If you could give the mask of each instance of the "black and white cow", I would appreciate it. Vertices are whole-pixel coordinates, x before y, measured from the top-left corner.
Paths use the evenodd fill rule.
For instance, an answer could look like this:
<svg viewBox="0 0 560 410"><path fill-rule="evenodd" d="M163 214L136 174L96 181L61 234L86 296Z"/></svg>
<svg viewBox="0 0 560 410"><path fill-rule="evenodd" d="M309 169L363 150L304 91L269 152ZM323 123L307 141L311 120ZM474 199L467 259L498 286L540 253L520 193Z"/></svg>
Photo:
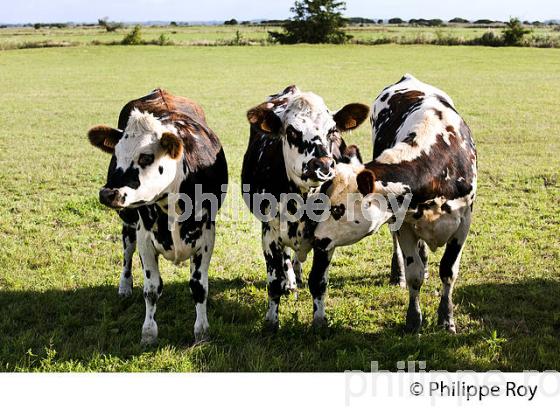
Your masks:
<svg viewBox="0 0 560 410"><path fill-rule="evenodd" d="M406 284L409 290L409 305L406 320L406 330L417 331L422 323L419 295L427 266L426 246L433 250L445 245L445 251L441 260L439 272L443 287L438 313L438 323L451 332L456 331L453 315L452 292L458 273L461 256L470 226L472 209L476 194L477 180L476 150L470 129L458 113L450 97L439 89L423 83L407 74L399 82L384 89L374 103L372 116L374 160L364 165L337 165L337 176L328 191L333 207L344 207L345 217L332 217L319 224L314 232L318 242L322 244L326 255L331 255L335 247L354 243L375 231L386 222L395 223L398 218L402 219L402 224L395 233L396 253L402 255ZM393 206L386 202L393 200Z"/></svg>
<svg viewBox="0 0 560 410"><path fill-rule="evenodd" d="M284 223L281 219L282 212L277 213L270 219L261 217L271 215L272 202L281 203L283 195L293 198L285 202L286 210L292 215L297 215L296 205L297 199L307 200L308 196L334 177L335 161L344 161L344 154L348 150L340 133L357 128L368 116L370 108L362 104L349 104L335 113L330 112L322 98L310 92L302 92L295 86L290 86L280 93L269 97L267 101L249 110L247 116L250 123L250 139L243 163L242 176L243 189L249 193L247 201L252 213L260 217L262 224L262 246L267 268L268 295L269 307L266 316L266 324L274 329L278 327L278 309L281 295L297 289L297 283L301 281L301 263L305 261L308 253L313 247L313 233L316 223L309 219L307 212ZM317 296L322 293L323 284L317 274L316 263L320 263L322 257L314 252L314 264L308 281L311 294L314 298L314 324L322 325L325 317L320 313L325 310ZM289 252L290 248L296 252L292 262ZM269 196L262 201L257 199Z"/></svg>
<svg viewBox="0 0 560 410"><path fill-rule="evenodd" d="M123 240L125 247L125 265L119 289L120 294L129 294L132 290L132 278L130 274L131 259L137 237L139 253L144 273L144 297L146 305L146 314L142 330L142 343L151 345L157 341L157 325L155 321L156 303L162 293L163 285L158 265L159 254L177 264L190 258L191 278L189 284L196 305L195 340L200 341L206 337L209 328L206 310L206 303L208 291L208 269L214 246L216 214L224 199L228 179L226 159L219 140L206 123L203 111L196 103L183 97L174 96L163 90L158 89L146 96L130 102L122 109L119 121L120 129L103 126L93 127L88 134L89 140L95 146L112 155L106 183L99 193L100 200L104 205L119 211L125 222L123 229ZM187 209L186 201L176 200L179 194L187 196L192 202L191 213L182 213Z"/></svg>

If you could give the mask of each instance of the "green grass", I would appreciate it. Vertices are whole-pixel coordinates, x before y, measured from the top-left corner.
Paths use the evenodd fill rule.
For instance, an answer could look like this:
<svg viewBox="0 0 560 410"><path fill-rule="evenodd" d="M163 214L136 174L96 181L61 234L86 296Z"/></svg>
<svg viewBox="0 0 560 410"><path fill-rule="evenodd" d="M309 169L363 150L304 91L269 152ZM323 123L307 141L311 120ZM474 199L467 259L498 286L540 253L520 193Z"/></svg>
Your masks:
<svg viewBox="0 0 560 410"><path fill-rule="evenodd" d="M429 369L560 370L560 108L557 91L560 87L560 50L463 47L394 46L356 46L228 47L88 47L5 51L0 53L2 125L0 139L0 370L84 371L299 371L369 369L371 360L379 361L381 368L394 370L398 360L425 360ZM407 71L448 91L474 132L479 153L479 193L471 232L455 294L457 335L448 335L435 325L439 285L436 262L442 251L431 257L431 276L422 289L421 302L426 322L421 334L413 337L402 333L408 292L388 285L391 243L387 230L335 253L327 302L331 325L329 335L311 333L312 303L307 289L301 290L299 300L282 300L280 332L274 337L261 333L266 304L264 261L260 252L258 224L248 214L236 221L230 207L233 201L242 202L239 193L231 190L217 226L218 237L210 272L210 318L212 341L192 348L194 311L188 288L188 269L162 261L164 292L158 304L159 347L144 352L139 343L144 312L139 264L135 256L135 289L131 300L120 301L116 294L121 265L120 227L117 216L97 202L97 191L104 182L109 157L87 144L87 129L97 123L115 124L122 104L159 86L199 101L206 110L209 123L222 140L230 167L231 182L238 185L242 157L249 136L244 111L292 82L322 95L333 110L351 101L370 103L380 90ZM365 158L372 156L369 131L367 125L345 138L360 145Z"/></svg>

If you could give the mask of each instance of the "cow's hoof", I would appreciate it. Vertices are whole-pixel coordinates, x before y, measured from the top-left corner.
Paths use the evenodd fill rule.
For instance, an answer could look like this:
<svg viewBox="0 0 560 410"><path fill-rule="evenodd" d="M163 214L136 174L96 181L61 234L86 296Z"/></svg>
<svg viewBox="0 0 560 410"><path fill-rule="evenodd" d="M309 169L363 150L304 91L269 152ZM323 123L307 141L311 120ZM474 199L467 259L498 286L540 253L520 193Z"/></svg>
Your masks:
<svg viewBox="0 0 560 410"><path fill-rule="evenodd" d="M123 299L124 299L128 298L132 296L132 289L131 287L127 287L125 288L119 287L118 292L118 296Z"/></svg>
<svg viewBox="0 0 560 410"><path fill-rule="evenodd" d="M203 329L203 330L197 331L196 330L194 334L195 338L194 344L196 345L204 343L209 341L210 339L209 329Z"/></svg>
<svg viewBox="0 0 560 410"><path fill-rule="evenodd" d="M400 287L404 289L406 289L406 281L404 277L399 277L391 276L389 281L390 285L392 285Z"/></svg>
<svg viewBox="0 0 560 410"><path fill-rule="evenodd" d="M402 289L406 289L407 288L406 281L404 280L401 281L397 280L395 281L391 280L390 283L390 285L396 286L402 288Z"/></svg>
<svg viewBox="0 0 560 410"><path fill-rule="evenodd" d="M263 328L263 333L269 335L271 335L276 334L279 329L279 321L277 321L265 320Z"/></svg>
<svg viewBox="0 0 560 410"><path fill-rule="evenodd" d="M439 323L441 327L442 325L443 329L452 334L457 334L456 327L453 321L445 320Z"/></svg>
<svg viewBox="0 0 560 410"><path fill-rule="evenodd" d="M298 291L298 287L296 282L292 282L294 283L288 283L284 286L283 290L283 294L286 295L290 295L288 294L294 293Z"/></svg>
<svg viewBox="0 0 560 410"><path fill-rule="evenodd" d="M418 333L422 325L422 316L420 312L409 310L407 313L405 329L405 332L408 333L413 334Z"/></svg>
<svg viewBox="0 0 560 410"><path fill-rule="evenodd" d="M328 322L326 318L327 317L314 317L312 324L314 330L321 330L327 328L328 328Z"/></svg>
<svg viewBox="0 0 560 410"><path fill-rule="evenodd" d="M147 326L143 326L142 333L141 344L144 346L153 346L157 344L157 340L158 330L157 325L154 321L151 324Z"/></svg>
<svg viewBox="0 0 560 410"><path fill-rule="evenodd" d="M147 347L152 347L157 345L158 343L157 335L156 337L144 335L142 335L141 344L142 346Z"/></svg>

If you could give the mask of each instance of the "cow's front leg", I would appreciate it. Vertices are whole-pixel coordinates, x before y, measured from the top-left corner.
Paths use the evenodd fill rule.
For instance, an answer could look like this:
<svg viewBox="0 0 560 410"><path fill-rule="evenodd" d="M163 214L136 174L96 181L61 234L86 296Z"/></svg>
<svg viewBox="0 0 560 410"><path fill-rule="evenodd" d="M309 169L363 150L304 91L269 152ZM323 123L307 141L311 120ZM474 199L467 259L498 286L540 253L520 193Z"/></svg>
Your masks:
<svg viewBox="0 0 560 410"><path fill-rule="evenodd" d="M403 259L405 264L405 271L406 281L409 292L409 304L406 319L406 332L417 332L421 328L422 322L422 317L419 300L419 296L425 273L425 268L420 253L420 243L419 239L413 230L409 225L404 224L399 231L399 241L403 255Z"/></svg>
<svg viewBox="0 0 560 410"><path fill-rule="evenodd" d="M134 252L136 248L136 226L123 223L122 228L123 256L123 268L120 277L118 292L119 296L124 297L128 297L132 295L133 284L132 269L132 260Z"/></svg>
<svg viewBox="0 0 560 410"><path fill-rule="evenodd" d="M334 253L334 248L328 249L328 246L317 245L313 249L313 259L312 266L308 281L310 292L313 298L313 326L316 328L320 328L327 325L325 302L325 298L328 282L328 272L333 253Z"/></svg>
<svg viewBox="0 0 560 410"><path fill-rule="evenodd" d="M152 242L147 233L143 232L139 236L138 246L144 274L144 289L143 293L146 307L145 319L142 329L142 336L141 343L147 345L152 345L157 343L158 328L155 320L156 306L157 301L162 294L163 286L163 282L160 275L158 263L158 255L155 250Z"/></svg>
<svg viewBox="0 0 560 410"><path fill-rule="evenodd" d="M456 333L456 327L454 322L453 311L452 294L455 282L458 276L461 257L470 226L471 215L468 209L468 214L464 217L458 230L450 239L447 244L442 258L440 262L440 276L443 286L442 294L438 310L438 324L447 330L452 333Z"/></svg>
<svg viewBox="0 0 560 410"><path fill-rule="evenodd" d="M425 241L421 240L420 239L419 246L419 254L421 259L424 266L424 279L428 279L429 275L429 263L428 265L429 250L428 246Z"/></svg>
<svg viewBox="0 0 560 410"><path fill-rule="evenodd" d="M299 258L297 254L294 254L294 256L292 260L292 264L295 276L297 286L300 288L303 286L302 269L302 263Z"/></svg>
<svg viewBox="0 0 560 410"><path fill-rule="evenodd" d="M209 324L207 316L208 278L208 271L211 258L213 252L215 237L215 227L213 223L210 228L205 228L201 237L196 244L196 253L191 258L191 277L189 284L195 305L196 313L196 319L194 327L195 344L207 340L209 336Z"/></svg>
<svg viewBox="0 0 560 410"><path fill-rule="evenodd" d="M297 292L297 277L295 273L295 269L290 256L290 253L286 250L284 250L283 255L284 260L283 267L286 277L286 291L293 292Z"/></svg>
<svg viewBox="0 0 560 410"><path fill-rule="evenodd" d="M262 247L267 269L268 310L265 317L266 327L272 330L276 330L279 326L278 313L281 296L287 292L287 278L283 267L284 261L284 251L276 231L272 230L267 223L263 223L262 230Z"/></svg>

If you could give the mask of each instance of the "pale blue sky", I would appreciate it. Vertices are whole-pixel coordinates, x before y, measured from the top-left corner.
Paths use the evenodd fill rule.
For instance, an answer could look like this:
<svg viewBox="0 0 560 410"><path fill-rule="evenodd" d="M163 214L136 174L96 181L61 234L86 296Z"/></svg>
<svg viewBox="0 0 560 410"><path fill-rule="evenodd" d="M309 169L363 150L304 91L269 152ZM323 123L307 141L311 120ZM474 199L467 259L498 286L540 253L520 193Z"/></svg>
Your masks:
<svg viewBox="0 0 560 410"><path fill-rule="evenodd" d="M99 0L0 0L0 22L5 23L72 21L79 22L94 22L100 17L109 16L111 20L122 21L146 21L151 20L172 21L204 21L234 18L241 20L285 18L290 16L289 9L294 0ZM436 18L449 19L457 16L470 19L487 18L503 21L513 15L525 20L560 19L560 0L347 0L346 16L356 16L374 18L400 17L405 19L416 18Z"/></svg>

